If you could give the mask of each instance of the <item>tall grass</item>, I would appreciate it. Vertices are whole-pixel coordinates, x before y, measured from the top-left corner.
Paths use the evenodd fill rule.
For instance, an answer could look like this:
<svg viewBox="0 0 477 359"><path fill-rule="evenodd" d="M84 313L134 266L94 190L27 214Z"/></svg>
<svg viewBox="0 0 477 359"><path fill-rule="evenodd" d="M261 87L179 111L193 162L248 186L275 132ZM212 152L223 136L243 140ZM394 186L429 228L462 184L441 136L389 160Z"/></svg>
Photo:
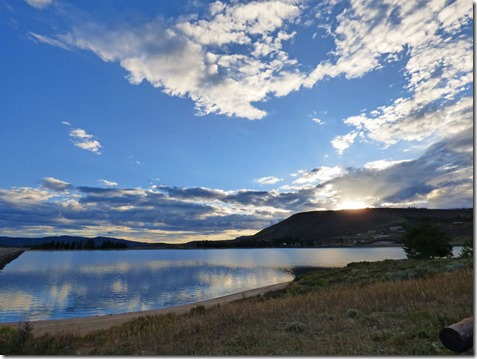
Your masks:
<svg viewBox="0 0 477 359"><path fill-rule="evenodd" d="M185 315L168 315L142 317L117 327L80 336L45 336L37 338L30 336L23 342L23 354L59 354L102 355L108 354L161 355L385 355L453 354L440 345L438 334L443 327L471 315L473 310L473 278L472 261L463 262L456 260L444 261L427 261L427 275L419 275L401 280L398 273L411 262L387 261L374 264L353 264L348 269L364 279L366 270L371 281L348 281L343 268L308 274L298 279L286 292L268 296L260 296L210 308L199 307ZM14 354L6 350L12 339L0 332L0 353ZM328 279L323 285L323 276ZM437 272L429 268L440 268Z"/></svg>

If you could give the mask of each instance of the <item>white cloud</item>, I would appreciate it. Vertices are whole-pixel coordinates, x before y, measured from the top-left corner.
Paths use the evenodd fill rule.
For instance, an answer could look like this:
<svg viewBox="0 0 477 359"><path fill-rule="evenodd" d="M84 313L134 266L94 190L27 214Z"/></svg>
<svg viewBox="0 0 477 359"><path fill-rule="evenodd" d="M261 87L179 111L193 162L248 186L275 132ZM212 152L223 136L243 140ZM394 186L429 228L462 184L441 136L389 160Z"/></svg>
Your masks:
<svg viewBox="0 0 477 359"><path fill-rule="evenodd" d="M99 181L98 179L98 182L108 187L113 187L118 186L118 183L104 179L100 179Z"/></svg>
<svg viewBox="0 0 477 359"><path fill-rule="evenodd" d="M72 143L77 147L93 153L101 156L101 145L99 141L95 139L93 135L89 134L84 130L79 128L71 129L69 135L72 139Z"/></svg>
<svg viewBox="0 0 477 359"><path fill-rule="evenodd" d="M357 132L351 132L345 135L335 137L331 142L332 146L337 150L340 155L353 144L355 139L358 134Z"/></svg>
<svg viewBox="0 0 477 359"><path fill-rule="evenodd" d="M4 203L16 207L26 207L31 206L38 205L47 200L56 196L57 195L50 192L51 191L44 190L37 188L23 187L6 190L7 189L0 189L0 203Z"/></svg>
<svg viewBox="0 0 477 359"><path fill-rule="evenodd" d="M311 120L319 125L323 125L325 122L322 120L318 118L315 117L311 119Z"/></svg>
<svg viewBox="0 0 477 359"><path fill-rule="evenodd" d="M269 177L264 177L256 179L253 181L262 185L268 185L275 184L279 182L283 181L283 179L272 176L267 176Z"/></svg>
<svg viewBox="0 0 477 359"><path fill-rule="evenodd" d="M181 30L191 39L195 42L204 45L223 45L232 43L244 45L253 43L252 35L267 35L283 26L284 22L290 19L296 18L300 13L300 8L294 4L278 0L273 0L269 1L252 1L247 3L228 6L221 3L219 7L215 2L211 8L211 15L213 16L211 20L201 20L194 22L182 22L176 26ZM277 40L281 41L280 37L286 41L290 36L280 31ZM270 43L270 37L264 36L266 42Z"/></svg>
<svg viewBox="0 0 477 359"><path fill-rule="evenodd" d="M26 0L26 1L29 5L38 9L42 9L52 4L53 2L53 0Z"/></svg>
<svg viewBox="0 0 477 359"><path fill-rule="evenodd" d="M351 2L350 7L337 16L338 24L333 34L335 40L337 60L334 64L330 62L324 62L319 64L306 81L306 85L310 87L325 77L335 77L343 74L348 78L360 77L369 72L382 66L382 60L389 60L388 56L403 52L407 46L411 48L411 59L414 50L422 46L430 48L434 45L432 41L438 38L437 32L443 26L438 20L438 16L445 6L445 1L435 0L424 3L420 2L397 2L390 0L378 2L367 0L357 0ZM471 16L472 10L470 2L465 2L462 6L468 10L467 17Z"/></svg>

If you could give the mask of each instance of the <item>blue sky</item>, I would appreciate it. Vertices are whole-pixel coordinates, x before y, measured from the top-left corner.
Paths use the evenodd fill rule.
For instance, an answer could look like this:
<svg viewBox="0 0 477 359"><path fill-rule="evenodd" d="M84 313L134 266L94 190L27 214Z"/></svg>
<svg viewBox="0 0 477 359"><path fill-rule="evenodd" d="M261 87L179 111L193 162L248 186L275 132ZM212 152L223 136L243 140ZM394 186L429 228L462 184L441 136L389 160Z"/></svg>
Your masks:
<svg viewBox="0 0 477 359"><path fill-rule="evenodd" d="M470 0L388 1L349 0L177 1L134 1L0 0L1 67L0 113L0 236L36 236L70 234L90 236L105 235L149 241L180 242L198 239L230 239L255 232L299 211L369 207L410 207L442 208L473 207L473 4Z"/></svg>

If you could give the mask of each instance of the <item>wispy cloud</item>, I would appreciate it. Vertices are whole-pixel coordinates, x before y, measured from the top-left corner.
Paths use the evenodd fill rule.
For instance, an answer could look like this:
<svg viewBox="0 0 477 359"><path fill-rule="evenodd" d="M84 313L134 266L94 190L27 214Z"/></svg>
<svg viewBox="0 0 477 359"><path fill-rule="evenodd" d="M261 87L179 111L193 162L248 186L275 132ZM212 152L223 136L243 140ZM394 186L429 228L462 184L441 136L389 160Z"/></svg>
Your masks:
<svg viewBox="0 0 477 359"><path fill-rule="evenodd" d="M33 7L37 8L38 9L42 9L52 4L53 2L53 0L26 0L26 3Z"/></svg>
<svg viewBox="0 0 477 359"><path fill-rule="evenodd" d="M264 185L270 185L275 184L284 180L281 178L276 177L272 176L267 176L269 177L264 177L256 179L254 181L259 184Z"/></svg>
<svg viewBox="0 0 477 359"><path fill-rule="evenodd" d="M29 32L29 37L34 41L39 42L53 46L61 48L65 50L70 50L71 48L64 42L54 38L38 34L33 32Z"/></svg>
<svg viewBox="0 0 477 359"><path fill-rule="evenodd" d="M380 171L396 165L403 163L412 161L410 160L398 160L394 161L390 160L378 160L370 162L364 164L363 168L369 170L373 170Z"/></svg>
<svg viewBox="0 0 477 359"><path fill-rule="evenodd" d="M315 117L314 116L311 120L319 125L323 125L325 122L319 118Z"/></svg>

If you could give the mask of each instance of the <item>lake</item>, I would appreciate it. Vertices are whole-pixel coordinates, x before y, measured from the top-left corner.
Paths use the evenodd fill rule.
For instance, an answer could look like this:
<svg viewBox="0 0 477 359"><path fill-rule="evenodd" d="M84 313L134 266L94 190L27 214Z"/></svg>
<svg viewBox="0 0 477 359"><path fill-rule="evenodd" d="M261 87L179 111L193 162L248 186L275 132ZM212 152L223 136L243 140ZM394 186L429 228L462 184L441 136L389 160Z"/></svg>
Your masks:
<svg viewBox="0 0 477 359"><path fill-rule="evenodd" d="M341 267L351 262L406 258L401 247L379 247L374 248L308 248L173 250L49 251L28 251L6 266L0 273L0 322L28 321L102 315L157 309L191 303L292 280L292 267ZM460 247L455 247L454 253L459 253Z"/></svg>

